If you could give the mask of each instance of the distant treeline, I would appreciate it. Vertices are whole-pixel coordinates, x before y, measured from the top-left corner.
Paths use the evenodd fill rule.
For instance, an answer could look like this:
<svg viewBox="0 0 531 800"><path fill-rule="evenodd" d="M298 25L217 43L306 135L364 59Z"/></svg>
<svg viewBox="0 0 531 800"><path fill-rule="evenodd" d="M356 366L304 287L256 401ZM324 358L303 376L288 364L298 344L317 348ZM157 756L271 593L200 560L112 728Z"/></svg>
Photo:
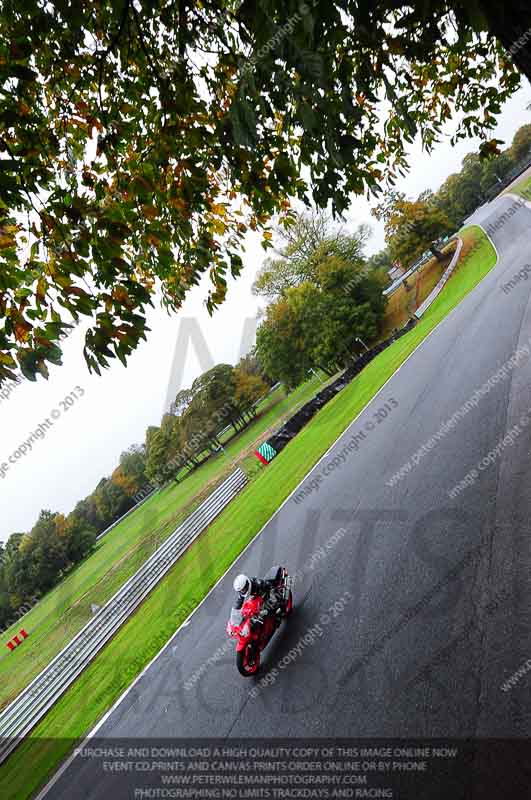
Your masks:
<svg viewBox="0 0 531 800"><path fill-rule="evenodd" d="M103 477L89 496L80 501L68 515L42 510L36 523L28 533L12 533L4 547L0 542L0 629L4 628L53 586L94 549L97 536L136 504L155 484L160 486L171 480L177 480L199 464L221 445L217 435L224 427L231 426L236 433L252 420L256 413L254 403L268 391L273 382L263 372L253 355L242 358L236 367L225 364L218 365L198 377L189 389L180 392L159 426L149 426L142 445L133 445L121 455L120 462L110 477Z"/></svg>
<svg viewBox="0 0 531 800"><path fill-rule="evenodd" d="M387 265L389 261L399 261L405 269L409 266L441 236L455 232L477 207L493 197L506 183L506 179L520 171L531 158L531 124L526 124L517 130L509 147L500 150L501 141L493 140L483 145L480 153L469 153L463 158L461 170L449 176L435 193L429 190L423 192L414 200L407 199L403 192L391 191L386 192L381 202L373 210L374 217L385 222L385 234L386 248L371 258L373 265Z"/></svg>

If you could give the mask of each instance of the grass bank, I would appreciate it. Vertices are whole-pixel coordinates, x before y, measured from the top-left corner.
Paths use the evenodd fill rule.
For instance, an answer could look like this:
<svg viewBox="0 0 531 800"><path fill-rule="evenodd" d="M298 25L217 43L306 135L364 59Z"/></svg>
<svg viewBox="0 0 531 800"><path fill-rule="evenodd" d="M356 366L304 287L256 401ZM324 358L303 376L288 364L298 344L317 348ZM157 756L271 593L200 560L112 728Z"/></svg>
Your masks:
<svg viewBox="0 0 531 800"><path fill-rule="evenodd" d="M508 193L519 195L528 201L531 200L531 175L528 175L517 182L512 184L503 191L501 195Z"/></svg>
<svg viewBox="0 0 531 800"><path fill-rule="evenodd" d="M444 261L440 261L433 257L408 278L389 297L380 339L384 339L391 335L394 330L403 327L414 312L428 296L440 279L450 262L457 244L453 242L443 248Z"/></svg>

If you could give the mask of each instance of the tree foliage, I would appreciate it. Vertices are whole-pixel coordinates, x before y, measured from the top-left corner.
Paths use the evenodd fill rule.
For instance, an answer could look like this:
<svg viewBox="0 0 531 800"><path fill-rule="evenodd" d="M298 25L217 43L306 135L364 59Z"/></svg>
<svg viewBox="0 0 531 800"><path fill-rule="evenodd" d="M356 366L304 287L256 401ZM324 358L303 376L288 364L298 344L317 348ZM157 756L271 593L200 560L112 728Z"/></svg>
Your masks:
<svg viewBox="0 0 531 800"><path fill-rule="evenodd" d="M183 467L194 468L206 457L220 448L221 442L218 435L226 426L232 426L234 433L238 433L256 415L255 402L266 394L268 386L262 376L263 371L255 356L250 355L240 360L236 367L226 364L219 364L198 376L189 389L180 390L171 406L171 413L164 416L160 428L151 431L146 443L147 458L146 473L149 479L158 484L163 484L171 478L177 479Z"/></svg>
<svg viewBox="0 0 531 800"><path fill-rule="evenodd" d="M164 468L168 460L167 456L170 444L168 433L160 427L153 435L150 443L146 465L146 473L148 478L155 483L160 483L164 482Z"/></svg>
<svg viewBox="0 0 531 800"><path fill-rule="evenodd" d="M496 192L504 179L523 167L525 161L531 159L531 125L524 125L516 131L510 146L498 152L494 152L482 158L477 153L468 153L463 159L460 171L449 176L434 194L428 189L415 200L409 200L403 192L389 191L373 211L374 216L385 222L386 250L392 261L397 259L407 268L420 255L429 248L434 239L458 229L465 219Z"/></svg>
<svg viewBox="0 0 531 800"><path fill-rule="evenodd" d="M277 257L266 259L253 286L254 293L272 300L280 298L288 288L296 287L307 281L315 283L318 279L318 270L324 258L334 255L352 264L362 265L364 248L371 234L370 226L364 224L360 225L352 232L347 233L342 229L336 230L332 227L330 217L323 212L313 211L296 215L294 222L287 230L281 228L277 231L280 244L275 248Z"/></svg>
<svg viewBox="0 0 531 800"><path fill-rule="evenodd" d="M87 556L94 548L97 535L107 528L135 504L134 495L147 484L144 446L133 445L121 455L120 462L109 478L102 478L90 495L79 501L68 516L46 510L42 510L37 521L28 534L15 533L10 536L4 549L0 546L0 627L6 625L23 603L43 594L51 588L76 564Z"/></svg>
<svg viewBox="0 0 531 800"><path fill-rule="evenodd" d="M0 13L0 71L2 79L0 205L0 380L6 380L17 365L30 380L61 359L60 339L72 320L84 315L91 321L83 349L89 368L97 371L116 356L124 362L146 333L146 309L159 285L167 308L178 309L189 289L207 272L213 281L206 305L212 312L226 296L227 277L241 272L241 244L247 230L262 230L264 247L270 246L268 222L275 213L290 221L290 199L297 198L340 213L347 209L351 193L381 193L384 176L392 182L406 167L406 149L418 132L429 149L456 109L465 113L456 135L488 135L502 104L518 85L518 75L495 37L496 33L508 48L520 23L502 19L489 2L378 3L208 0L200 5L186 0L91 0L85 3L6 0ZM525 70L527 45L514 52L514 60Z"/></svg>
<svg viewBox="0 0 531 800"><path fill-rule="evenodd" d="M11 534L0 560L0 627L5 627L14 622L21 607L25 604L51 589L72 566L86 556L94 548L96 532L82 517L74 513L66 518L61 514L43 510L29 534Z"/></svg>
<svg viewBox="0 0 531 800"><path fill-rule="evenodd" d="M330 374L355 358L359 348L356 338L371 340L377 335L385 306L381 277L373 270L367 269L363 255L363 245L367 234L364 227L351 236L341 231L334 233L325 225L310 247L305 247L284 289L276 278L277 274L287 275L283 259L268 265L267 280L261 287L275 287L275 292L268 290L264 293L277 297L266 309L265 317L257 332L256 352L267 373L293 387L307 378L309 369L318 367Z"/></svg>
<svg viewBox="0 0 531 800"><path fill-rule="evenodd" d="M525 124L518 129L513 138L511 145L508 149L505 154L514 165L523 159L531 156L531 124Z"/></svg>
<svg viewBox="0 0 531 800"><path fill-rule="evenodd" d="M383 249L368 257L366 261L366 269L370 272L379 280L383 289L390 283L390 279L388 273L393 266L393 262L388 248L384 247Z"/></svg>
<svg viewBox="0 0 531 800"><path fill-rule="evenodd" d="M275 382L265 371L256 354L256 349L254 346L249 353L241 357L235 369L240 373L244 373L247 375L259 377L264 383L265 387L271 387Z"/></svg>
<svg viewBox="0 0 531 800"><path fill-rule="evenodd" d="M428 196L421 200L409 201L399 196L395 201L387 216L385 227L386 244L390 255L393 261L397 260L405 267L416 260L421 254L429 248L433 241L455 230L453 223L434 201L432 196Z"/></svg>

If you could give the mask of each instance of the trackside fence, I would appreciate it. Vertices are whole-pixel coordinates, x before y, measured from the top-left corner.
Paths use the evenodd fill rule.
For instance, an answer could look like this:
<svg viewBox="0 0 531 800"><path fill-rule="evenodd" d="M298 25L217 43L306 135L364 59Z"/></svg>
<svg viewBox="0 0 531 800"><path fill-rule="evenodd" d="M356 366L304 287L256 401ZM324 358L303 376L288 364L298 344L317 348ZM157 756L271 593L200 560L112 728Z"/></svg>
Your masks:
<svg viewBox="0 0 531 800"><path fill-rule="evenodd" d="M247 482L247 476L238 467L168 538L142 566L96 614L74 638L0 715L0 764L4 761L22 740L35 726L102 649L195 540L243 488Z"/></svg>

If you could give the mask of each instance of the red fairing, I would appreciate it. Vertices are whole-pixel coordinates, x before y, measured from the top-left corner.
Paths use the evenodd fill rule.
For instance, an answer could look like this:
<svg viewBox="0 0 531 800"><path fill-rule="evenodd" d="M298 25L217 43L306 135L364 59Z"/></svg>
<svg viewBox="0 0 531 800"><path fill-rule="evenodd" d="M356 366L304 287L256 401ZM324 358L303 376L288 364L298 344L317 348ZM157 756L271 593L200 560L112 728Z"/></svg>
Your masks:
<svg viewBox="0 0 531 800"><path fill-rule="evenodd" d="M257 673L260 665L260 653L266 646L279 626L282 619L288 616L292 608L291 582L284 568L278 568L280 577L274 580L274 584L277 595L277 599L280 598L279 613L270 609L265 616L259 616L265 601L261 596L252 596L246 600L240 610L233 608L226 629L228 635L236 640L237 665L241 675L250 676Z"/></svg>
<svg viewBox="0 0 531 800"><path fill-rule="evenodd" d="M263 604L263 598L259 596L253 596L248 599L244 603L242 608L242 612L244 617L252 616L258 614Z"/></svg>
<svg viewBox="0 0 531 800"><path fill-rule="evenodd" d="M265 632L271 636L273 624L268 616L261 626L260 624L258 630L253 630L253 627L258 628L251 623L252 618L258 615L263 605L263 598L259 596L254 596L245 601L242 607L242 623L238 626L232 626L228 634L237 639L236 652L241 651L248 645L251 640L257 642L258 646L264 637Z"/></svg>

